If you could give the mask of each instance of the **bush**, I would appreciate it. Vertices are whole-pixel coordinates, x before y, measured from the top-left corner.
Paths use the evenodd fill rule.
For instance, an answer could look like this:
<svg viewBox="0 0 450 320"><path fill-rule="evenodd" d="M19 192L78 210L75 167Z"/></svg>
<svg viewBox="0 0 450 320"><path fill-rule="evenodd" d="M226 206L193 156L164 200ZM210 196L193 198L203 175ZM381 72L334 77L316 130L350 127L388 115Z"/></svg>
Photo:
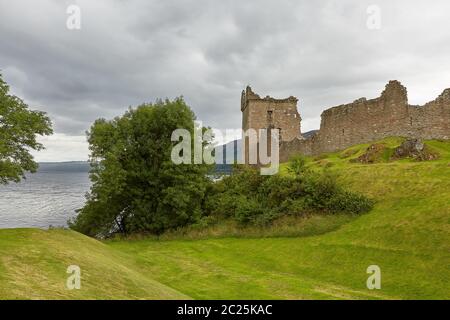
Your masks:
<svg viewBox="0 0 450 320"><path fill-rule="evenodd" d="M206 214L219 216L223 218L231 218L242 224L266 225L275 219L283 215L300 215L312 212L333 213L344 213L359 214L369 211L373 206L373 202L365 196L345 190L338 185L336 177L326 170L318 173L307 170L303 160L296 158L291 163L291 175L287 176L276 175L272 176L261 176L258 170L250 168L241 169L216 184L209 194L206 207Z"/></svg>
<svg viewBox="0 0 450 320"><path fill-rule="evenodd" d="M291 159L288 166L288 172L294 175L299 176L303 174L307 173L306 160L303 156L296 156L292 158Z"/></svg>
<svg viewBox="0 0 450 320"><path fill-rule="evenodd" d="M347 191L343 191L336 194L330 199L329 204L329 209L334 212L341 212L357 214L363 213L371 210L374 204L372 200L362 195L353 193Z"/></svg>

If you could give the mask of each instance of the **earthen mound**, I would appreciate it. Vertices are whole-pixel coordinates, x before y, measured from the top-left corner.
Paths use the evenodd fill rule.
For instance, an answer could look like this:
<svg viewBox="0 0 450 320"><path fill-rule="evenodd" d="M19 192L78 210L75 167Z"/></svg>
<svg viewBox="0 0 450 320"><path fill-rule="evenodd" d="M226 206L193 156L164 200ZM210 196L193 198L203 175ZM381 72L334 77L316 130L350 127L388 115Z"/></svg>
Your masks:
<svg viewBox="0 0 450 320"><path fill-rule="evenodd" d="M351 159L350 162L356 162L368 164L372 163L381 162L385 153L387 149L386 145L380 144L371 144L366 150L364 154L355 159Z"/></svg>

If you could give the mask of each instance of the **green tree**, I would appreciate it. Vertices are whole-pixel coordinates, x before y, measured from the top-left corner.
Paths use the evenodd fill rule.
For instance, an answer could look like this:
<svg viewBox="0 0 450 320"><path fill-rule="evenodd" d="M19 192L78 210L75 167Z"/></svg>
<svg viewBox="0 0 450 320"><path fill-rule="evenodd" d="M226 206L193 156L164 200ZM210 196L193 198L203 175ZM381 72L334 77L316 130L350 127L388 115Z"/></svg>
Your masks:
<svg viewBox="0 0 450 320"><path fill-rule="evenodd" d="M39 166L34 160L29 150L41 150L45 147L36 141L37 135L48 135L52 134L52 127L51 122L44 112L29 110L27 105L18 97L9 94L9 87L0 74L0 184L5 184L10 181L19 182L24 176L26 172L35 172Z"/></svg>
<svg viewBox="0 0 450 320"><path fill-rule="evenodd" d="M125 114L110 121L102 119L96 120L87 134L90 147L91 179L93 184L86 203L70 226L74 229L91 236L107 236L115 232L128 234L146 232L158 234L166 230L196 222L201 218L203 201L209 182L207 175L210 166L204 165L174 164L171 160L171 151L176 142L171 141L172 132L176 129L186 129L193 134L195 115L180 97L172 101L160 101L153 104L145 104L134 109L130 108Z"/></svg>

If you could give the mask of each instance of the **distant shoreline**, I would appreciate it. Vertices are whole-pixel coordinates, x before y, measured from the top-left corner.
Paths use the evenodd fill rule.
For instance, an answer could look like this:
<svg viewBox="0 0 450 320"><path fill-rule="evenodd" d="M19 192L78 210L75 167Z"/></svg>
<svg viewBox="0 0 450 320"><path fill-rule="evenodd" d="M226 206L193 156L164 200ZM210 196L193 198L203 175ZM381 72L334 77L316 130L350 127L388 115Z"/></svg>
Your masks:
<svg viewBox="0 0 450 320"><path fill-rule="evenodd" d="M74 161L43 161L37 163L40 164L65 164L82 163L89 163L89 161L80 161L76 160Z"/></svg>

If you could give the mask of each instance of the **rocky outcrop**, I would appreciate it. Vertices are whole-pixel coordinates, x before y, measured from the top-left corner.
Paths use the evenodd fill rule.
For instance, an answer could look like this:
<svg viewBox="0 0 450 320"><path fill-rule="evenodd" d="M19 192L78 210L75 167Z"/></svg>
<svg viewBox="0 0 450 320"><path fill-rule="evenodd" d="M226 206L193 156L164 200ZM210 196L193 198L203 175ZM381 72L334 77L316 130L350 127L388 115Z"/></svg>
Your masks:
<svg viewBox="0 0 450 320"><path fill-rule="evenodd" d="M439 157L437 153L431 151L429 147L428 147L419 139L409 139L405 141L399 146L395 149L392 158L395 159L411 158L420 161L435 160Z"/></svg>

